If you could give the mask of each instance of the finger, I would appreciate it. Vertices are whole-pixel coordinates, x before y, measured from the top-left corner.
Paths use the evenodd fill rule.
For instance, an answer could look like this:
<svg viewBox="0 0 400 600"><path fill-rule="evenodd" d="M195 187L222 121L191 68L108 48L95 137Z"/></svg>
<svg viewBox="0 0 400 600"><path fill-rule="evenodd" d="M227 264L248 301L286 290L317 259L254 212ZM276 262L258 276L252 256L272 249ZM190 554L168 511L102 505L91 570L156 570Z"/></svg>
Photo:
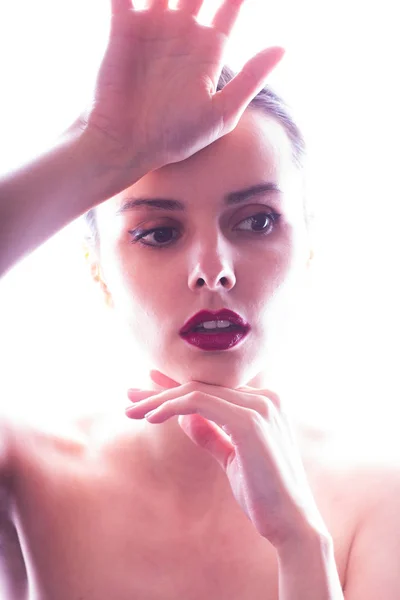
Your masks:
<svg viewBox="0 0 400 600"><path fill-rule="evenodd" d="M229 36L236 22L242 6L245 0L224 0L223 4L220 7L215 14L212 23L212 27L213 27L227 36Z"/></svg>
<svg viewBox="0 0 400 600"><path fill-rule="evenodd" d="M231 405L254 410L265 419L269 419L271 416L272 405L276 406L276 395L268 390L257 390L258 393L234 390L220 386L209 385L190 382L176 388L171 388L161 392L139 391L132 391L128 390L128 396L131 401L139 403L131 407L125 409L127 418L142 418L146 413L156 409L167 402L178 399L180 397L185 397L189 394L205 394L222 399Z"/></svg>
<svg viewBox="0 0 400 600"><path fill-rule="evenodd" d="M160 393L155 391L141 390L128 390L127 395L130 401L134 403L138 403L145 399L152 397L159 394Z"/></svg>
<svg viewBox="0 0 400 600"><path fill-rule="evenodd" d="M134 405L125 408L125 414L128 418L137 419L143 418L146 413L156 409L165 402L178 397L177 392L173 390L162 392L143 390L133 391L135 390L128 390L127 394L129 399Z"/></svg>
<svg viewBox="0 0 400 600"><path fill-rule="evenodd" d="M154 10L152 9L159 10L157 9L163 10L167 10L169 7L169 0L147 0L147 8Z"/></svg>
<svg viewBox="0 0 400 600"><path fill-rule="evenodd" d="M180 426L189 438L198 446L210 452L219 463L225 471L230 461L235 454L235 449L229 438L219 426L197 414L187 416L180 416L178 419Z"/></svg>
<svg viewBox="0 0 400 600"><path fill-rule="evenodd" d="M218 114L222 117L223 121L226 125L227 129L224 133L230 132L237 124L240 118L250 102L264 87L269 74L283 57L285 50L280 47L272 47L261 51L254 56L248 61L240 72L221 90L212 96L213 103Z"/></svg>
<svg viewBox="0 0 400 600"><path fill-rule="evenodd" d="M158 385L166 387L176 387L180 385L179 383L160 372L156 370L150 370L150 376L153 381Z"/></svg>
<svg viewBox="0 0 400 600"><path fill-rule="evenodd" d="M237 389L242 390L248 394L261 395L266 397L271 400L277 409L280 409L282 405L281 396L277 393L269 389L264 388L260 389L245 386Z"/></svg>
<svg viewBox="0 0 400 600"><path fill-rule="evenodd" d="M174 416L194 414L198 414L207 419L212 421L218 425L229 435L238 434L245 429L248 419L244 418L244 413L249 410L217 397L203 392L197 392L188 393L172 400L165 402L157 408L151 416L146 417L151 423L158 423Z"/></svg>
<svg viewBox="0 0 400 600"><path fill-rule="evenodd" d="M129 10L132 10L133 8L132 0L111 0L112 8L112 13L113 15L120 14Z"/></svg>
<svg viewBox="0 0 400 600"><path fill-rule="evenodd" d="M203 3L203 0L179 0L178 7L179 10L186 12L193 15L193 16L197 16Z"/></svg>

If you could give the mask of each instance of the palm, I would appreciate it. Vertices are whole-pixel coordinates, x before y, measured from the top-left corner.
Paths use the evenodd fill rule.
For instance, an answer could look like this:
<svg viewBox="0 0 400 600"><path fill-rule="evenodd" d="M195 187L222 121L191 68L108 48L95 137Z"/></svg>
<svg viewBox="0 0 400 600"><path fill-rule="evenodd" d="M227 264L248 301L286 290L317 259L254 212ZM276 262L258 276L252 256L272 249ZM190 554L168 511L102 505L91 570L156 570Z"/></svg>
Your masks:
<svg viewBox="0 0 400 600"><path fill-rule="evenodd" d="M171 11L158 15L159 27L155 30L153 21L149 23L149 14L142 13L143 30L137 43L140 47L139 53L142 57L136 66L139 72L148 74L143 82L145 99L141 98L143 135L156 132L156 140L147 139L146 147L161 146L169 150L171 163L176 157L179 161L182 155L188 156L207 145L217 138L223 127L222 113L218 112L212 101L222 67L223 53L227 38L215 29L199 25L195 20L177 11ZM152 34L153 29L160 35Z"/></svg>
<svg viewBox="0 0 400 600"><path fill-rule="evenodd" d="M202 26L188 10L163 10L155 6L147 10L122 10L113 14L108 45L97 78L93 103L86 120L89 126L100 131L119 148L133 155L139 143L160 165L183 160L227 133L235 127L250 98L246 97L259 81L262 71L271 70L282 56L280 49L253 61L252 69L240 74L220 93L215 92L223 64L223 56L229 33L239 12L240 4L227 0L214 19L214 27Z"/></svg>

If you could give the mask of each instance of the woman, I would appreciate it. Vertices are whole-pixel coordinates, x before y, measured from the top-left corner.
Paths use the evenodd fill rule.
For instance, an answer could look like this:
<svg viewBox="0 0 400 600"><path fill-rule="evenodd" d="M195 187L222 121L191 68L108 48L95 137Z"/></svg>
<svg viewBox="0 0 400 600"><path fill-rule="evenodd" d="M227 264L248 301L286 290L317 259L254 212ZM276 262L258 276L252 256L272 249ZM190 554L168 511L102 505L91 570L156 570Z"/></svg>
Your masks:
<svg viewBox="0 0 400 600"><path fill-rule="evenodd" d="M110 40L99 74L93 104L44 156L1 180L1 273L73 219L85 214L92 230L87 242L87 257L105 300L153 363L148 390L128 390L131 403L124 415L95 415L50 431L2 417L0 464L5 519L2 585L8 597L117 599L148 598L329 599L364 600L377 596L377 588L386 599L398 597L400 586L392 551L399 520L387 519L394 495L381 492L365 494L372 479L351 463L344 469L300 424L290 422L279 392L268 387L270 360L299 300L312 257L301 165L302 138L279 99L264 87L268 75L283 55L278 47L255 55L233 80L227 68L221 73L224 48L242 2L226 0L217 11L211 27L200 26L196 19L202 0L183 0L176 11L169 10L167 0L153 0L143 12L133 9L130 0L113 0ZM379 530L383 547L391 550L379 566L368 557Z"/></svg>

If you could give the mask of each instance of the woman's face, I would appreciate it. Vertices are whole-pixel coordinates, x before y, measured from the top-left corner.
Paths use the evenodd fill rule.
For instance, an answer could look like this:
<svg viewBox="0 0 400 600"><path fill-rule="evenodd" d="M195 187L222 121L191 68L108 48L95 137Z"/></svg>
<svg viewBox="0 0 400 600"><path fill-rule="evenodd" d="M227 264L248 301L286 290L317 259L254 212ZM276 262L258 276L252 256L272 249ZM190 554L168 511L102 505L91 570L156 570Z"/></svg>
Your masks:
<svg viewBox="0 0 400 600"><path fill-rule="evenodd" d="M284 131L278 123L258 111L246 109L235 130L186 160L149 173L128 189L97 207L100 242L100 267L108 299L126 331L145 354L153 368L182 383L193 380L234 388L259 382L258 374L268 369L268 358L281 343L291 317L295 313L301 298L300 292L311 250L304 221L302 198L302 177L292 164L290 143ZM216 310L226 307L240 314L251 325L251 331L240 344L226 351L205 351L190 345L180 337L179 332L187 319L202 309ZM140 199L174 199L183 205L184 210L155 209L145 205L120 211L127 200ZM278 191L267 191L249 196L241 203L227 204L225 199L229 194L267 183L274 184ZM135 235L150 229L158 229L135 242ZM267 213L276 213L281 216L275 221Z"/></svg>

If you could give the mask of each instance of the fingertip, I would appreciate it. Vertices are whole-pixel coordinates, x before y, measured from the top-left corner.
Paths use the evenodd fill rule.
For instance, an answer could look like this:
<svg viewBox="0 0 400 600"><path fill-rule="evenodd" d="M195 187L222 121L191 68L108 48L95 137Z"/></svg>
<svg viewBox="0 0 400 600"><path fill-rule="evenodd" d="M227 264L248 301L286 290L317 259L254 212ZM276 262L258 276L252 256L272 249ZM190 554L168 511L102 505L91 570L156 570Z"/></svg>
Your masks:
<svg viewBox="0 0 400 600"><path fill-rule="evenodd" d="M282 47L278 46L277 47L273 47L273 49L277 62L281 61L285 55L286 53L286 49Z"/></svg>
<svg viewBox="0 0 400 600"><path fill-rule="evenodd" d="M112 14L120 14L129 10L132 10L133 8L132 0L111 0Z"/></svg>
<svg viewBox="0 0 400 600"><path fill-rule="evenodd" d="M272 65L270 65L270 70L283 58L286 53L286 49L280 46L272 46L262 50L254 56L261 56L263 57L268 56L270 62L272 59Z"/></svg>
<svg viewBox="0 0 400 600"><path fill-rule="evenodd" d="M282 56L286 53L286 49L284 47L278 46L274 46L269 49L272 50L277 53L282 55Z"/></svg>

